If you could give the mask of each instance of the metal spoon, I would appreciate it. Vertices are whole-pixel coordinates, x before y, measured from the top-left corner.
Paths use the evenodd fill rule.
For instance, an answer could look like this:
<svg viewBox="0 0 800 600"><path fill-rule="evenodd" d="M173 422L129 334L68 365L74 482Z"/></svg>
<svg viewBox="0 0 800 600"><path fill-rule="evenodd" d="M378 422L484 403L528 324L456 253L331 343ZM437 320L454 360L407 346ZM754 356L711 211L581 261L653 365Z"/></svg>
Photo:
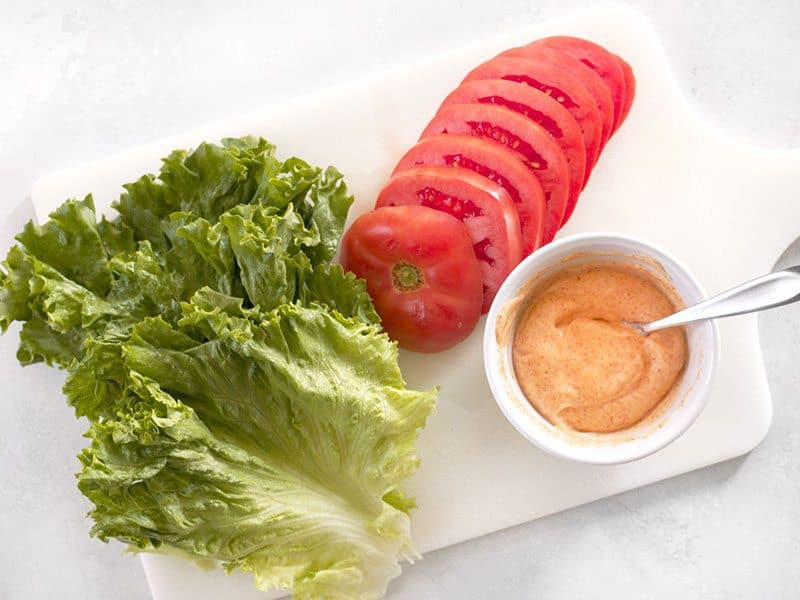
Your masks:
<svg viewBox="0 0 800 600"><path fill-rule="evenodd" d="M800 300L800 265L759 277L663 318L649 323L625 322L630 327L645 335L655 331L696 321L744 314L781 306Z"/></svg>

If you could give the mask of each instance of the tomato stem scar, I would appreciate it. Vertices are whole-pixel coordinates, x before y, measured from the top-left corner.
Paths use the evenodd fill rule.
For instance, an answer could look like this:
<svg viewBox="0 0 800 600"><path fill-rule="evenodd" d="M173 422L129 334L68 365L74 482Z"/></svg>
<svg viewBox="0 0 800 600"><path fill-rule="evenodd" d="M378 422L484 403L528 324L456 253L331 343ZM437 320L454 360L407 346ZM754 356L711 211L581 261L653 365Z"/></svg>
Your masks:
<svg viewBox="0 0 800 600"><path fill-rule="evenodd" d="M405 262L395 263L392 269L392 276L394 287L400 291L413 291L420 288L424 283L424 277L422 271L416 266Z"/></svg>

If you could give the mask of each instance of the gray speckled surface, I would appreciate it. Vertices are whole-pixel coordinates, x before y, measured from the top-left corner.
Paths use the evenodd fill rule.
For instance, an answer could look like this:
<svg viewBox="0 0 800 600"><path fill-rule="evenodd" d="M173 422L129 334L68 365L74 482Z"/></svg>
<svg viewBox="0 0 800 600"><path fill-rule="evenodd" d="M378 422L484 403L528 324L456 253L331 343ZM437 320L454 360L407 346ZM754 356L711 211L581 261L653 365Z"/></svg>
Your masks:
<svg viewBox="0 0 800 600"><path fill-rule="evenodd" d="M589 3L574 1L436 2L376 3L289 3L133 2L18 2L0 1L0 179L3 183L0 247L5 250L12 236L33 213L27 195L34 180L44 173L320 87ZM788 307L763 315L761 323L765 359L774 401L774 424L764 443L748 456L427 555L392 585L390 597L399 599L508 597L515 598L633 597L638 598L796 598L800 592L795 573L800 556L800 374L795 365L800 343L800 307ZM149 598L139 561L87 537L86 503L73 485L82 428L55 390L61 375L39 366L22 371L14 361L15 335L0 337L0 379L5 383L0 406L0 531L0 597L19 600L59 597L65 600ZM655 23L686 95L707 119L737 139L764 147L800 146L800 81L794 56L800 49L800 10L792 0L727 2L634 1ZM800 247L783 258L800 263ZM742 240L741 252L759 240Z"/></svg>

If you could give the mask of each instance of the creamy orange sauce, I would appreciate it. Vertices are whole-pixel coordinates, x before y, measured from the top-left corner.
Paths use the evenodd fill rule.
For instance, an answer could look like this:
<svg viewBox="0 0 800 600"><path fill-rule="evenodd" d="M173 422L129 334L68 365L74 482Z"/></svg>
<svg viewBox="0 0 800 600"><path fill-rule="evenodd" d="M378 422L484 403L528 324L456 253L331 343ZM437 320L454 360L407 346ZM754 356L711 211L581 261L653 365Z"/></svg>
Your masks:
<svg viewBox="0 0 800 600"><path fill-rule="evenodd" d="M671 328L644 336L625 325L622 321L652 321L674 312L679 305L678 296L669 284L643 268L610 262L598 262L567 267L534 285L526 298L527 305L518 321L512 347L512 357L516 377L524 394L538 412L557 427L570 431L609 433L628 428L644 420L668 399L686 364L688 346L682 328Z"/></svg>

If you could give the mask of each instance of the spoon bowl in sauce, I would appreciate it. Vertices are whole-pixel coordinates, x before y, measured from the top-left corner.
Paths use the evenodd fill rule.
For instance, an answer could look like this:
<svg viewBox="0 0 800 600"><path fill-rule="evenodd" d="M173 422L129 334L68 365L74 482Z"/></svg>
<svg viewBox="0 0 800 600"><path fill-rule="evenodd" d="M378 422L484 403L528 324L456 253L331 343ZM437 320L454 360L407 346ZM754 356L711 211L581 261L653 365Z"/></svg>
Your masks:
<svg viewBox="0 0 800 600"><path fill-rule="evenodd" d="M773 308L800 301L800 266L794 266L785 270L772 272L739 285L705 300L653 321L648 322L626 321L623 323L643 335L697 321L745 314Z"/></svg>

